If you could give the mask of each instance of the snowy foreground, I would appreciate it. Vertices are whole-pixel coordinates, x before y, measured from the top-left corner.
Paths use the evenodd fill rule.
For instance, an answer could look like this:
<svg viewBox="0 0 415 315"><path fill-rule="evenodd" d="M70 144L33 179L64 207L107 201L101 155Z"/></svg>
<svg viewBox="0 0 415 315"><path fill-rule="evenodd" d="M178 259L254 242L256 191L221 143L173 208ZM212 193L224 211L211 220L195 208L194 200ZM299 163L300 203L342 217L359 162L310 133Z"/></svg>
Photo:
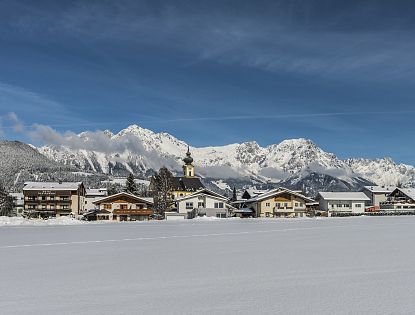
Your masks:
<svg viewBox="0 0 415 315"><path fill-rule="evenodd" d="M46 220L42 219L26 219L22 217L12 217L0 216L0 226L18 226L23 225L28 226L37 226L60 225L74 225L85 224L88 222L78 220L73 218L66 217L54 218Z"/></svg>
<svg viewBox="0 0 415 315"><path fill-rule="evenodd" d="M227 220L171 222L152 222L35 226L5 226L0 228L1 281L0 314L312 314L411 314L415 308L415 252L413 246L415 231L415 217L402 217L372 217L289 220Z"/></svg>

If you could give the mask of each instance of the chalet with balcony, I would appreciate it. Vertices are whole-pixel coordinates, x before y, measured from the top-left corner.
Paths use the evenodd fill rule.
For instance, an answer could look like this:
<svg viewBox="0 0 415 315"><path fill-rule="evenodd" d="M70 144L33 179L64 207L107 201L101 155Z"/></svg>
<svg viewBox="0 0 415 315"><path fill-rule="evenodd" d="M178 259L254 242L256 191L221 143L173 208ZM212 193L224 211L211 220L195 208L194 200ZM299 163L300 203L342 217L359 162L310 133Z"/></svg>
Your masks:
<svg viewBox="0 0 415 315"><path fill-rule="evenodd" d="M380 202L380 211L388 212L389 211L403 213L415 213L415 188L397 188L389 194L386 201Z"/></svg>
<svg viewBox="0 0 415 315"><path fill-rule="evenodd" d="M256 217L302 217L306 216L308 202L313 204L314 200L305 196L299 192L279 187L281 188L272 189L253 198L249 199L245 202L245 207L252 209Z"/></svg>
<svg viewBox="0 0 415 315"><path fill-rule="evenodd" d="M143 221L148 220L153 213L152 207L154 202L148 198L139 197L125 192L121 192L116 194L99 199L93 202L96 207L95 215L97 220L124 221Z"/></svg>
<svg viewBox="0 0 415 315"><path fill-rule="evenodd" d="M73 216L79 216L84 212L85 198L86 191L82 182L26 182L23 189L24 201L24 214L29 216L40 217L56 217L72 215Z"/></svg>

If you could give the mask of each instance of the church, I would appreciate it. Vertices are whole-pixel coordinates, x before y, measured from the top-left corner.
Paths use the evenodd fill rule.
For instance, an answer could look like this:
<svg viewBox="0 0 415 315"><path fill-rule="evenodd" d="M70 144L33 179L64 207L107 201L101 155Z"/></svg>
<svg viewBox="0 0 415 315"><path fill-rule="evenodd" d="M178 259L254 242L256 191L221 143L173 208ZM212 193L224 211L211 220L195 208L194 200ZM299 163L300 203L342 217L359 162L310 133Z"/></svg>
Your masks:
<svg viewBox="0 0 415 315"><path fill-rule="evenodd" d="M195 168L193 164L193 159L190 152L189 147L187 152L186 156L183 160L184 163L183 168L183 176L177 177L173 177L173 199L175 199L189 195L197 191L205 188L205 187L200 180L195 174Z"/></svg>

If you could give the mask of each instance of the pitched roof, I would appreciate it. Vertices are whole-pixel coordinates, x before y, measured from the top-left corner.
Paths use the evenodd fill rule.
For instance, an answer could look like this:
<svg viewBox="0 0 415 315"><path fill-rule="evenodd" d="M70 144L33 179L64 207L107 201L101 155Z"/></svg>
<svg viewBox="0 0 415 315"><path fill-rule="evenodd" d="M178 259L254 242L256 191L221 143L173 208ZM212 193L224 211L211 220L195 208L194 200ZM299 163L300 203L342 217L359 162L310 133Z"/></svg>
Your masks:
<svg viewBox="0 0 415 315"><path fill-rule="evenodd" d="M93 202L93 204L99 204L105 202L111 202L109 201L120 197L126 197L134 199L140 202L144 202L148 204L153 204L153 202L145 198L139 197L135 195L129 193L123 192L122 192L102 198L99 199Z"/></svg>
<svg viewBox="0 0 415 315"><path fill-rule="evenodd" d="M285 193L291 194L303 199L308 202L313 202L314 200L299 193L288 189L279 187L279 188L272 189L254 198L247 200L247 203L249 203L264 200L274 196L279 195Z"/></svg>
<svg viewBox="0 0 415 315"><path fill-rule="evenodd" d="M373 193L390 193L396 189L396 186L364 186L363 190L367 190Z"/></svg>
<svg viewBox="0 0 415 315"><path fill-rule="evenodd" d="M415 201L415 188L397 188L390 194L395 194L395 192L399 191L401 192L411 199Z"/></svg>
<svg viewBox="0 0 415 315"><path fill-rule="evenodd" d="M269 190L260 190L252 188L247 188L249 189L244 189L246 190L242 193L242 197L244 196L249 197L245 199L250 199L254 197L256 197L262 194L267 192ZM250 196L247 196L248 195Z"/></svg>
<svg viewBox="0 0 415 315"><path fill-rule="evenodd" d="M320 196L325 200L338 200L357 201L370 201L370 199L362 192L319 192L319 196Z"/></svg>
<svg viewBox="0 0 415 315"><path fill-rule="evenodd" d="M178 191L187 191L194 192L201 189L204 189L205 187L201 182L199 178L195 177L173 177L172 183L173 189L173 190Z"/></svg>
<svg viewBox="0 0 415 315"><path fill-rule="evenodd" d="M98 189L86 189L86 196L100 196L104 197L108 195L107 190L106 188L102 188Z"/></svg>
<svg viewBox="0 0 415 315"><path fill-rule="evenodd" d="M77 190L84 183L80 182L25 182L24 185L23 191L32 190Z"/></svg>
<svg viewBox="0 0 415 315"><path fill-rule="evenodd" d="M204 189L199 190L189 195L178 198L174 201L180 201L196 197L196 196L203 195L212 197L213 199L217 199L222 200L226 202L228 202L229 199L228 198L223 196L220 194L204 188Z"/></svg>

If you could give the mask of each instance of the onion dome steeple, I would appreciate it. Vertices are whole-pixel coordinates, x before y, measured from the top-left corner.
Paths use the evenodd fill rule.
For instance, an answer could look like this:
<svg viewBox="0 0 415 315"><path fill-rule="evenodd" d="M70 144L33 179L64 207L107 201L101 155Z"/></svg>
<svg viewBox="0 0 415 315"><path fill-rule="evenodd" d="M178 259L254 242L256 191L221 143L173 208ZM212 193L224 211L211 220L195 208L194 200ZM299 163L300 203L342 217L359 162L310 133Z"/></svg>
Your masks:
<svg viewBox="0 0 415 315"><path fill-rule="evenodd" d="M183 160L184 163L183 168L183 173L186 178L194 177L195 176L195 172L193 164L193 159L190 152L189 145L187 151L186 156Z"/></svg>
<svg viewBox="0 0 415 315"><path fill-rule="evenodd" d="M193 157L192 159L190 151L189 147L189 145L188 148L188 152L187 150L186 156L183 160L183 161L185 164L186 165L191 165L193 162Z"/></svg>

